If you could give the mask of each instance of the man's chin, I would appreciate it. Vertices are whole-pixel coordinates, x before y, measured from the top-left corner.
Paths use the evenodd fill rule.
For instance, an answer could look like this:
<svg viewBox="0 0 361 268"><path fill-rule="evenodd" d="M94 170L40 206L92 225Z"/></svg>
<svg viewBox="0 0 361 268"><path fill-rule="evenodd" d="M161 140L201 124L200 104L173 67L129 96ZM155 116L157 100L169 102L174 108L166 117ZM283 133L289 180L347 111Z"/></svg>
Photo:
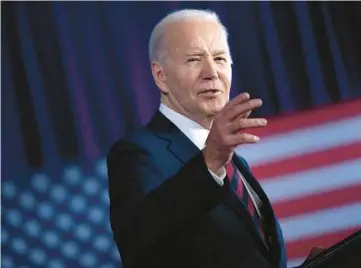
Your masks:
<svg viewBox="0 0 361 268"><path fill-rule="evenodd" d="M217 113L221 111L224 106L223 104L223 106L219 105L220 106L212 107L208 107L204 110L206 115L213 116L217 114Z"/></svg>
<svg viewBox="0 0 361 268"><path fill-rule="evenodd" d="M221 99L215 99L217 100L207 101L205 102L200 105L201 110L203 110L205 114L209 115L210 116L217 114L218 112L222 110L226 103L225 100Z"/></svg>

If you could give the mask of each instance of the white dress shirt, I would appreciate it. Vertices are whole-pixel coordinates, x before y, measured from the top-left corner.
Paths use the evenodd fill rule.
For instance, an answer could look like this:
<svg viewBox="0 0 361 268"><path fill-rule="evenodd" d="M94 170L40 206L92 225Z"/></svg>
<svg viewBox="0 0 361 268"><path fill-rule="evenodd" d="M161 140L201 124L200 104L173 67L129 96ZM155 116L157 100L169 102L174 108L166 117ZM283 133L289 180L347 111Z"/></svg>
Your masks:
<svg viewBox="0 0 361 268"><path fill-rule="evenodd" d="M160 112L181 130L184 135L186 135L201 151L205 147L205 143L209 134L209 130L197 123L183 115L176 112L170 108L165 105L161 103L159 109ZM259 215L260 215L259 210L260 201L258 197L255 193L251 188L246 180L245 180L241 174L241 178L254 204ZM220 176L208 169L214 180L222 187L224 183L224 179L226 176L226 170L224 166L222 170Z"/></svg>

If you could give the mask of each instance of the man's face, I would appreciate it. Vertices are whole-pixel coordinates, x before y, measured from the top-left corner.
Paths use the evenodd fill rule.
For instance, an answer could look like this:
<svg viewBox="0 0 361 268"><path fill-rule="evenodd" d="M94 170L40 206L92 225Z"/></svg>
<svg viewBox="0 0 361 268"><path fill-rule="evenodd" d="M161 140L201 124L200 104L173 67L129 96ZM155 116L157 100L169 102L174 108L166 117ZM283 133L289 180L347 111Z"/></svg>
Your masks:
<svg viewBox="0 0 361 268"><path fill-rule="evenodd" d="M171 24L168 28L164 41L165 46L167 50L167 64L161 68L163 73L164 83L157 83L160 87L162 91L168 93L167 103L170 107L183 114L191 118L198 117L209 117L221 110L229 99L229 94L232 74L231 61L227 45L227 41L220 25L212 21L191 20Z"/></svg>

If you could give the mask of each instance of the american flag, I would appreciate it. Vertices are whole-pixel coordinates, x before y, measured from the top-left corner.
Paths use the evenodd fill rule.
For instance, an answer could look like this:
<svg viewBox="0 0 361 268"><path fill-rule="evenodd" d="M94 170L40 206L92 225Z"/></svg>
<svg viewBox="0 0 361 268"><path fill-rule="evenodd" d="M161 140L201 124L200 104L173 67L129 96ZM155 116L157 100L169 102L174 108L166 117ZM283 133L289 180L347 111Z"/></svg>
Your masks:
<svg viewBox="0 0 361 268"><path fill-rule="evenodd" d="M286 243L288 264L289 268L304 261L313 246L329 247L361 228L361 99L320 108L269 118L267 127L249 132L260 136L261 140L258 144L246 145L237 148L237 153L246 158L253 172L272 202L276 215L280 221Z"/></svg>

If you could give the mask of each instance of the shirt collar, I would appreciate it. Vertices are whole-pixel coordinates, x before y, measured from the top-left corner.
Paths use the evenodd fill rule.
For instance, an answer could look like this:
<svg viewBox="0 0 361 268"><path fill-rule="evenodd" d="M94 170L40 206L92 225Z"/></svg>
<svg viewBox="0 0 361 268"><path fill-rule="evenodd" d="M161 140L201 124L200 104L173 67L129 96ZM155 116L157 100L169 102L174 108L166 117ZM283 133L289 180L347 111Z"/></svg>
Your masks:
<svg viewBox="0 0 361 268"><path fill-rule="evenodd" d="M209 130L192 120L161 103L159 109L160 112L174 124L201 150L204 148L206 140L208 136L209 132Z"/></svg>

